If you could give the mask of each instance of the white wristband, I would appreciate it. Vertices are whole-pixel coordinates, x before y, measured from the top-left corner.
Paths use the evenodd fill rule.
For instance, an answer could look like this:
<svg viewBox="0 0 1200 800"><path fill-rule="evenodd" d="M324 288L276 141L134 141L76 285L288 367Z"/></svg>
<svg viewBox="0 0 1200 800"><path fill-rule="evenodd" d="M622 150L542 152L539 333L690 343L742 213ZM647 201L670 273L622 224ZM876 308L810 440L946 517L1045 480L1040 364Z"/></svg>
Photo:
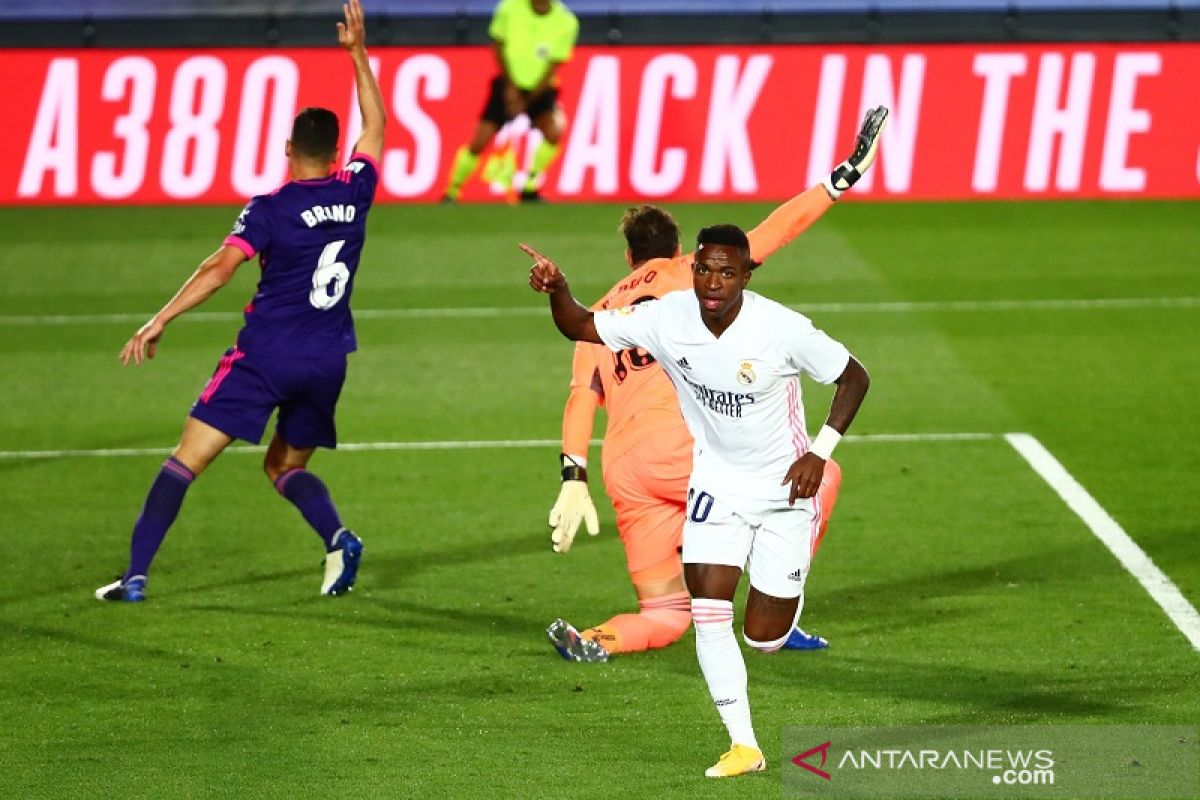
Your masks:
<svg viewBox="0 0 1200 800"><path fill-rule="evenodd" d="M836 188L833 184L833 176L831 175L821 181L821 183L832 200L836 201L840 198L842 191Z"/></svg>
<svg viewBox="0 0 1200 800"><path fill-rule="evenodd" d="M812 441L809 451L814 454L825 460L829 459L835 447L841 439L842 435L834 429L827 425L823 425L816 438Z"/></svg>
<svg viewBox="0 0 1200 800"><path fill-rule="evenodd" d="M587 464L587 457L563 453L562 458L562 465L564 468L572 466L576 466L586 468Z"/></svg>

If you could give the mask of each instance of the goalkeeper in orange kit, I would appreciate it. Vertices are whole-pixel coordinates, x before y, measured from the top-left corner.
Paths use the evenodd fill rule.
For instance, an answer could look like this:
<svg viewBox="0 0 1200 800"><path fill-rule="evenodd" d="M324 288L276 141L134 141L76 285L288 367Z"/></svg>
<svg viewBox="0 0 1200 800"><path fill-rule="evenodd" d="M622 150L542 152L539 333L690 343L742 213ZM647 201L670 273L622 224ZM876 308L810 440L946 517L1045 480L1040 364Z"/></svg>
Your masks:
<svg viewBox="0 0 1200 800"><path fill-rule="evenodd" d="M561 492L549 515L554 552L567 553L581 524L593 535L599 532L598 518L587 487L587 455L597 407L606 406L608 419L602 451L603 476L626 553L627 565L639 603L639 613L623 613L582 631L559 618L546 630L552 645L569 661L606 661L609 655L665 647L682 637L691 623L690 599L683 582L680 551L693 444L683 420L673 386L651 355L639 348L613 352L601 345L577 342L574 355L572 380L563 418ZM618 308L662 297L665 293L692 288L693 253L681 254L678 225L667 211L649 204L627 210L618 228L628 243L625 258L631 271L591 309ZM867 113L857 137L853 153L826 180L785 202L748 234L752 260L760 262L795 238L827 211L873 162L888 110L880 106ZM813 550L819 545L837 498L841 475L838 465L830 459L819 492L822 515ZM828 642L795 628L784 647L788 649L822 649Z"/></svg>

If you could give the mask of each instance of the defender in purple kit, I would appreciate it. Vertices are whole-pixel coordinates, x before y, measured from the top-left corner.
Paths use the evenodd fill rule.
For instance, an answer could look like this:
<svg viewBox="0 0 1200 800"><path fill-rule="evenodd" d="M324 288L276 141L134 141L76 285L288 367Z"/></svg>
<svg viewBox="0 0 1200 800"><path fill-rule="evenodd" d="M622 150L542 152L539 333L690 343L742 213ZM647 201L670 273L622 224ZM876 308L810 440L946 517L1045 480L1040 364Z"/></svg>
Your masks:
<svg viewBox="0 0 1200 800"><path fill-rule="evenodd" d="M321 595L341 595L353 588L363 550L362 541L342 523L325 484L306 467L316 447L336 447L335 408L345 379L347 354L357 349L350 300L365 237L365 222L375 194L386 119L385 107L366 55L364 17L359 0L343 6L345 21L337 25L339 43L349 54L354 67L363 131L347 164L337 169L338 118L326 108L306 108L297 115L286 147L290 180L271 194L253 198L242 211L221 248L205 260L168 303L127 341L120 355L123 364L153 358L167 323L204 301L229 282L238 266L258 254L262 275L255 296L245 310L245 324L191 410L179 443L153 482L133 530L128 567L120 579L95 591L98 600L143 601L150 564L181 506L189 485L236 438L258 443L273 412L280 414L262 466L280 494L294 504L324 542L326 553Z"/></svg>

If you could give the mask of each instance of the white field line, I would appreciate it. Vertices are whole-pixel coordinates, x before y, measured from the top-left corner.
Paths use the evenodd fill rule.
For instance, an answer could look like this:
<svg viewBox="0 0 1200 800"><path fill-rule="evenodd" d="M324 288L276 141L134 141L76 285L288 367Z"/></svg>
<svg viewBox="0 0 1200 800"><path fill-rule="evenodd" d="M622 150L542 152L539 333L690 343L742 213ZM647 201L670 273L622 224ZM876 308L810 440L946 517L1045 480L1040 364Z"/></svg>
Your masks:
<svg viewBox="0 0 1200 800"><path fill-rule="evenodd" d="M1200 307L1200 297L1146 297L1132 298L931 301L927 302L859 302L794 304L789 306L806 314L835 313L901 313L935 311L1087 310L1104 310ZM453 319L549 316L546 306L519 306L515 307L491 307L364 309L355 310L354 315L358 320L395 320L441 318ZM68 325L87 324L140 324L150 317L150 312L142 313L30 315L0 315L0 325L11 326ZM179 320L197 322L234 322L242 319L242 312L211 312L195 311L182 316Z"/></svg>
<svg viewBox="0 0 1200 800"><path fill-rule="evenodd" d="M338 443L338 451L406 451L557 448L561 444L559 439L528 439L524 440L461 440L393 442L356 442ZM42 459L131 457L168 455L174 449L170 447L118 448L0 451L0 460L37 460ZM847 435L844 440L862 442L912 442L989 440L997 438L1000 434L972 432L948 432L944 433L923 433ZM225 452L239 454L265 453L266 446L234 445ZM602 440L592 440L591 445L598 446Z"/></svg>
<svg viewBox="0 0 1200 800"><path fill-rule="evenodd" d="M1021 433L1008 433L1004 437L1011 445L1056 492L1159 605L1196 650L1200 652L1200 615L1165 573L1157 567L1150 558L1048 450L1032 435Z"/></svg>

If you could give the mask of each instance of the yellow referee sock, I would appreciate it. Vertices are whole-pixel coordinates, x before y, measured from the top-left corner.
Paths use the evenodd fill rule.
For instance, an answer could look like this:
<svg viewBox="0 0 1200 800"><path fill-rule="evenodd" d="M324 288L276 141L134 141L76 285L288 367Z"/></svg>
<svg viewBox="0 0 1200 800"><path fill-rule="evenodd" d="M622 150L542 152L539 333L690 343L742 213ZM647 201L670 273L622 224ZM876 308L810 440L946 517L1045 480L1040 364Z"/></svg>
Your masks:
<svg viewBox="0 0 1200 800"><path fill-rule="evenodd" d="M461 193L463 184L468 180L478 164L479 156L472 153L466 146L462 146L457 151L451 166L449 182L445 190L445 196L453 200L457 200Z"/></svg>
<svg viewBox="0 0 1200 800"><path fill-rule="evenodd" d="M536 189L540 176L556 158L560 151L560 146L552 144L543 139L535 151L530 170L525 185L524 190L528 192Z"/></svg>

